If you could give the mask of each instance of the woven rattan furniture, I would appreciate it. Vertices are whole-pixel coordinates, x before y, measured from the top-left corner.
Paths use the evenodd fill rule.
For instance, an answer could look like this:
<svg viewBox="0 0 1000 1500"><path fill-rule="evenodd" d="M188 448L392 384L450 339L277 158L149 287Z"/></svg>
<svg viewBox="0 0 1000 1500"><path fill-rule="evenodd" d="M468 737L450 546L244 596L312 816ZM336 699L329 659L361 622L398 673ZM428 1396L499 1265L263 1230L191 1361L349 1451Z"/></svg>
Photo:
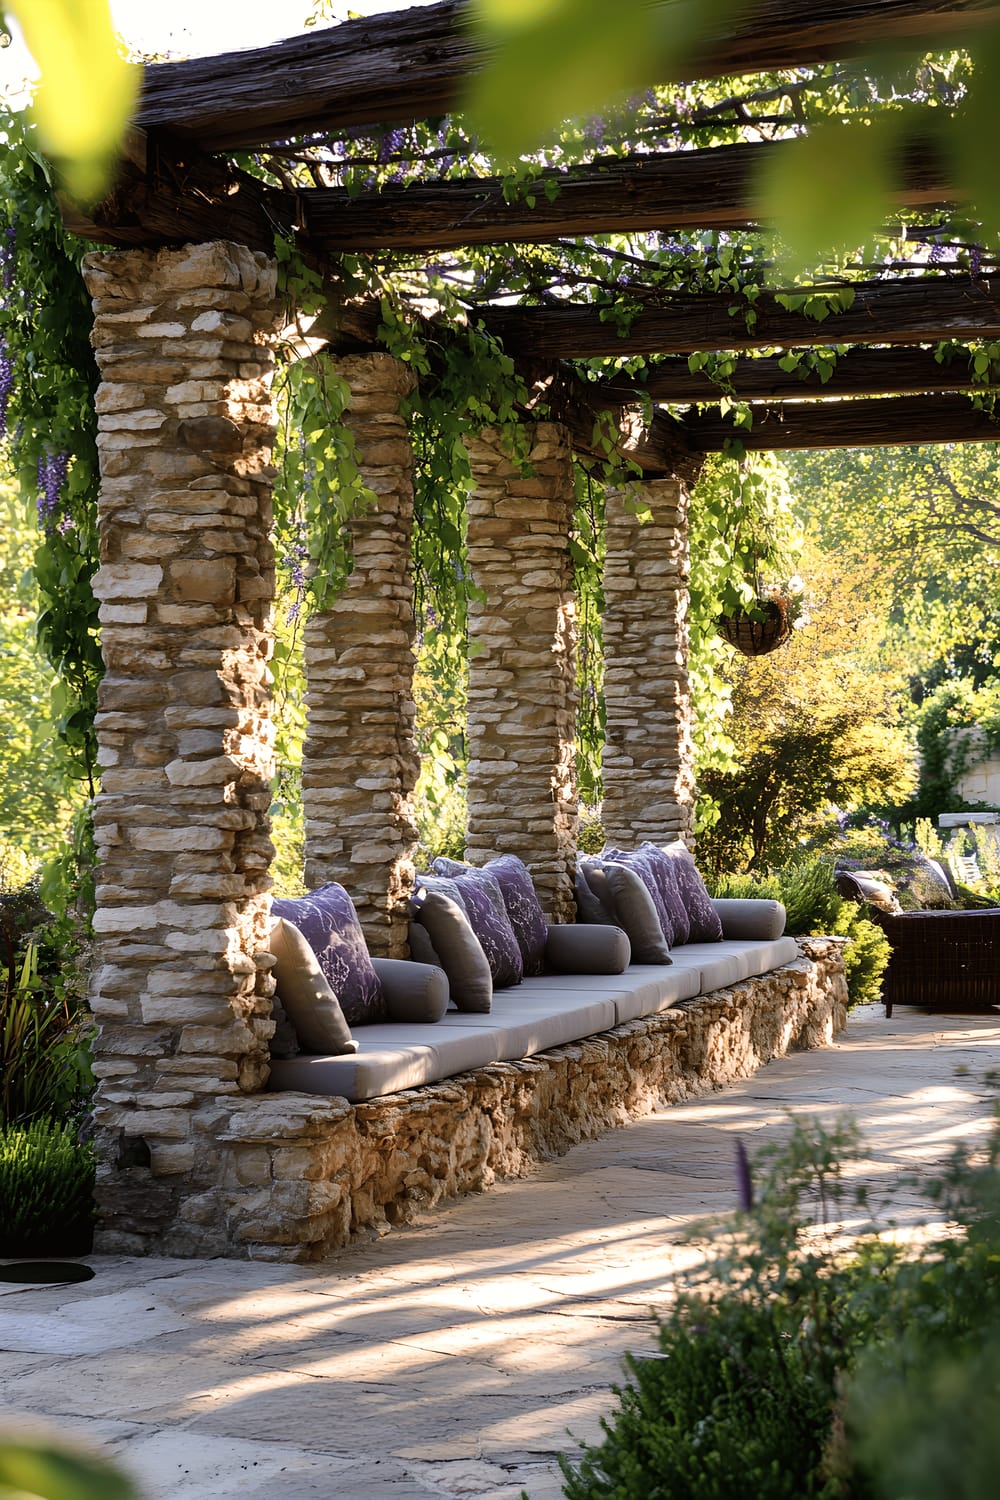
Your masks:
<svg viewBox="0 0 1000 1500"><path fill-rule="evenodd" d="M919 1005L932 1009L981 1009L1000 1004L1000 908L967 911L933 910L886 912L868 902L858 882L846 871L837 874L837 887L842 895L865 906L868 917L884 931L892 948L882 987L887 1018L891 1016L895 1004Z"/></svg>

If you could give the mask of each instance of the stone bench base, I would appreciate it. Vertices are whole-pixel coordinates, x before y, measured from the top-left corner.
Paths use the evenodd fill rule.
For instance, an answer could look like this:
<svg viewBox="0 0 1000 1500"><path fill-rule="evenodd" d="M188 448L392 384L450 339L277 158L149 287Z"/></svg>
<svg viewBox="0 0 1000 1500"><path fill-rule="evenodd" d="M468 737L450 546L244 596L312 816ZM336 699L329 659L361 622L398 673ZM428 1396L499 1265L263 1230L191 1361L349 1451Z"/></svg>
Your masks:
<svg viewBox="0 0 1000 1500"><path fill-rule="evenodd" d="M773 1057L829 1044L846 1023L847 995L840 941L803 939L796 962L658 1014L516 1063L498 1063L437 1083L362 1103L291 1093L217 1098L206 1111L200 1128L213 1136L214 1185L185 1201L173 1223L142 1244L134 1234L115 1233L113 1210L97 1237L98 1250L190 1255L219 1255L283 1261L313 1261L359 1238L407 1222L445 1198L489 1188L498 1178L526 1176L535 1164L631 1119L749 1076Z"/></svg>

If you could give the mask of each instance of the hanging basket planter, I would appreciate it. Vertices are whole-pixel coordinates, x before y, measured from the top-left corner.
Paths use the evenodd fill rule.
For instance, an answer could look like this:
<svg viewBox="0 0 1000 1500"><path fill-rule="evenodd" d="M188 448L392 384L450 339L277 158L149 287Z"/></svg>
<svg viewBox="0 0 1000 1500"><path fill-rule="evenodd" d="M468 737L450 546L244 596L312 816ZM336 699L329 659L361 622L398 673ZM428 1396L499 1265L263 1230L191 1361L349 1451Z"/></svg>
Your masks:
<svg viewBox="0 0 1000 1500"><path fill-rule="evenodd" d="M775 650L789 640L802 608L802 596L775 591L758 596L751 607L733 611L720 617L717 623L718 632L729 644L748 657L763 656Z"/></svg>
<svg viewBox="0 0 1000 1500"><path fill-rule="evenodd" d="M742 610L719 618L717 631L728 643L747 656L753 657L765 655L778 648L788 640L791 634L791 624L786 620L777 604L773 600L761 601L758 607L761 618L755 618L753 614Z"/></svg>

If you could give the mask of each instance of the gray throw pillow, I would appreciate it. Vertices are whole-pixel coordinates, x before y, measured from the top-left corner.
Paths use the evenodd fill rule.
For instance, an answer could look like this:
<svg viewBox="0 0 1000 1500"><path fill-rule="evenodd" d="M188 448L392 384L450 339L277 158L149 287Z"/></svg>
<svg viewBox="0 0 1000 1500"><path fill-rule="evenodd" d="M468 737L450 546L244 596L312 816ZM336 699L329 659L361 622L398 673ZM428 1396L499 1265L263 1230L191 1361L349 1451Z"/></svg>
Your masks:
<svg viewBox="0 0 1000 1500"><path fill-rule="evenodd" d="M606 875L599 861L591 858L578 861L575 884L578 918L581 922L615 926L616 920L614 901L608 886Z"/></svg>
<svg viewBox="0 0 1000 1500"><path fill-rule="evenodd" d="M641 964L671 964L668 945L651 895L639 874L624 863L608 862L603 867L614 903L615 923L625 931L630 943L633 962Z"/></svg>
<svg viewBox="0 0 1000 1500"><path fill-rule="evenodd" d="M687 918L683 906L675 892L673 901L667 900L667 889L672 882L654 868L649 851L652 846L645 845L636 851L625 851L613 848L603 850L601 858L604 866L615 863L627 866L637 874L645 886L652 900L664 939L669 947L687 940Z"/></svg>
<svg viewBox="0 0 1000 1500"><path fill-rule="evenodd" d="M268 948L276 958L274 972L278 998L303 1052L319 1056L340 1055L358 1051L358 1043L353 1039L339 1002L324 975L313 949L295 925L280 916L272 926Z"/></svg>
<svg viewBox="0 0 1000 1500"><path fill-rule="evenodd" d="M441 966L448 977L451 998L459 1010L486 1014L491 1010L493 986L489 964L464 910L457 900L441 888L453 884L438 877L430 878L418 875L411 903L412 913L428 933Z"/></svg>
<svg viewBox="0 0 1000 1500"><path fill-rule="evenodd" d="M408 930L408 939L411 960L424 965L443 967L428 931L420 922L414 920L410 922Z"/></svg>

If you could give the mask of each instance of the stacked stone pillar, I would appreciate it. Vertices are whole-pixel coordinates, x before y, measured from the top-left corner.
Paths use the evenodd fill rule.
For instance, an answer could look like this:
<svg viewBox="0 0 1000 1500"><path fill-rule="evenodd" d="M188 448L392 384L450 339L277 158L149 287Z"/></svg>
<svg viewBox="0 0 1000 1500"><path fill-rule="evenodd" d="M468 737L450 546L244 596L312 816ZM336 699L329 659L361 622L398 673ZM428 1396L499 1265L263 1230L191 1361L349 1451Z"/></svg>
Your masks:
<svg viewBox="0 0 1000 1500"><path fill-rule="evenodd" d="M660 843L678 836L692 843L695 795L688 668L688 599L689 563L686 490L680 479L669 478L632 483L607 495L604 636L606 736L603 758L603 821L607 842L633 848L645 839Z"/></svg>
<svg viewBox="0 0 1000 1500"><path fill-rule="evenodd" d="M105 663L97 723L102 781L94 815L99 858L93 1010L101 1031L97 1042L100 1248L210 1253L226 1246L215 1135L220 1097L260 1090L267 1078L271 981L266 957L270 846L267 815L271 761L268 687L273 576L269 464L273 422L269 396L270 340L279 315L274 264L241 246L215 243L175 249L92 253L83 268L95 309L94 343L103 381L96 396L99 416L101 566L95 578Z"/></svg>
<svg viewBox="0 0 1000 1500"><path fill-rule="evenodd" d="M353 568L345 590L330 609L311 618L306 629L308 728L303 759L303 798L306 822L305 879L310 890L330 880L345 884L354 901L372 954L406 957L406 900L412 887L416 838L412 797L419 768L414 729L413 677L414 618L412 596L413 455L400 405L415 383L409 367L386 353L340 359L337 372L350 384L351 397L344 419L354 437L363 482L377 496L377 508L350 521Z"/></svg>
<svg viewBox="0 0 1000 1500"><path fill-rule="evenodd" d="M556 424L540 423L530 429L529 472L507 454L497 433L485 433L469 447L475 486L469 500L468 549L474 581L485 597L470 604L471 643L468 719L468 802L467 856L474 864L507 852L518 854L530 868L543 905L551 921L572 920L577 804L575 773L575 603L569 541L574 505L572 454L567 432Z"/></svg>

